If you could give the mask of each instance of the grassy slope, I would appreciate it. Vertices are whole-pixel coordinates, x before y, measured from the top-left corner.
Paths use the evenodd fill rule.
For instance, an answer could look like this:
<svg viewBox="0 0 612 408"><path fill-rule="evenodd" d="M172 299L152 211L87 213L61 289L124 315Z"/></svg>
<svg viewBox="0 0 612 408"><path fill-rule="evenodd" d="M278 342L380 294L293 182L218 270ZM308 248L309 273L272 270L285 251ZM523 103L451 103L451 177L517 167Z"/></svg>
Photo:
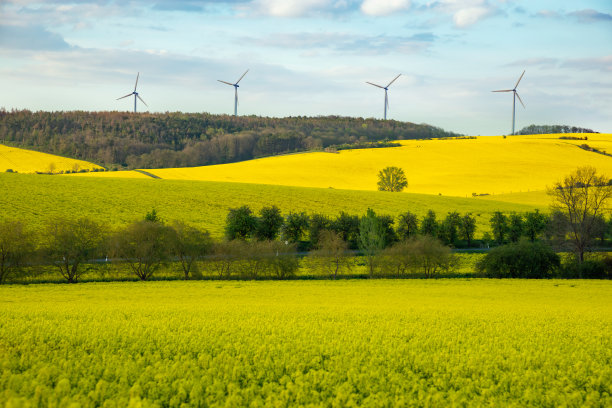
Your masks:
<svg viewBox="0 0 612 408"><path fill-rule="evenodd" d="M369 206L379 213L395 215L408 210L423 216L428 209L432 209L443 217L448 211L471 212L477 217L479 231L488 230L488 221L493 211L526 211L544 206L499 202L477 198L465 198L402 193L390 193L374 191L360 191L198 181L80 177L67 177L0 173L0 218L19 218L38 226L53 216L89 216L112 225L121 225L139 218L155 207L160 215L167 220L178 219L209 229L216 237L222 234L228 208L248 205L256 211L266 205L278 205L285 214L291 211L320 212L336 216L341 210L354 214L364 214Z"/></svg>
<svg viewBox="0 0 612 408"><path fill-rule="evenodd" d="M89 162L67 158L59 156L29 150L6 146L0 144L0 172L4 172L8 169L21 173L52 172L58 173L64 171L85 170L102 169L102 167Z"/></svg>
<svg viewBox="0 0 612 408"><path fill-rule="evenodd" d="M480 137L476 139L402 141L403 146L398 148L347 150L337 154L323 153L308 153L271 157L231 164L189 168L146 170L164 179L201 180L239 182L360 190L375 190L378 170L391 165L400 167L405 170L409 183L407 193L437 194L468 197L473 193L506 194L521 192L542 191L578 166L588 164L593 166L603 173L612 174L612 158L578 148L580 144L589 143L593 146L612 151L612 135L589 135L589 141L560 140L558 134L508 137ZM121 173L110 173L103 176L119 176Z"/></svg>

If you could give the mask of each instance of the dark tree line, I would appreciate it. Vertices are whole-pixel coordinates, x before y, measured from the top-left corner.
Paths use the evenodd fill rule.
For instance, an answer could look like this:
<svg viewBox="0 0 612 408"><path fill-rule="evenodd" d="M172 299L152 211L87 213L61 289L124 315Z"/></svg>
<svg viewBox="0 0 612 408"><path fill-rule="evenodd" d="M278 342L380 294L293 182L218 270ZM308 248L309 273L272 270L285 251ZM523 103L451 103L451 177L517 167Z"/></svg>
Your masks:
<svg viewBox="0 0 612 408"><path fill-rule="evenodd" d="M332 116L326 117L298 117L276 118L250 116L240 117L202 113L168 113L86 112L82 111L60 112L33 112L26 110L2 110L0 112L0 143L22 147L97 163L110 169L182 167L226 163L291 152L321 149L336 146L360 146L371 142L458 136L433 126L404 122Z"/></svg>
<svg viewBox="0 0 612 408"><path fill-rule="evenodd" d="M564 125L537 125L533 124L523 128L519 131L515 133L520 135L539 134L546 134L569 133L599 133L587 128L583 128L574 126Z"/></svg>

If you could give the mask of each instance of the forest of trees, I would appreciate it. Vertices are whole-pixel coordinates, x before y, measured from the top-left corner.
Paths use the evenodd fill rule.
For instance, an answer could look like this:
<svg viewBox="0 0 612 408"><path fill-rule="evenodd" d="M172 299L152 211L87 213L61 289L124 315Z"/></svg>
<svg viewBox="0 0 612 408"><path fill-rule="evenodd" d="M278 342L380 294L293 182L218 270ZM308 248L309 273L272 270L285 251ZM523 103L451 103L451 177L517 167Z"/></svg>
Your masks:
<svg viewBox="0 0 612 408"><path fill-rule="evenodd" d="M99 112L72 111L68 112L34 112L26 110L0 110L0 143L93 162L109 169L157 168L195 166L226 163L279 154L370 142L445 137L454 137L459 135L429 125L395 121L332 116L324 117L298 117L276 118L249 116L238 117L203 113L155 113Z"/></svg>
<svg viewBox="0 0 612 408"><path fill-rule="evenodd" d="M583 128L574 126L564 125L537 125L533 124L523 128L519 131L515 133L519 135L540 134L546 134L569 133L599 133L587 128Z"/></svg>

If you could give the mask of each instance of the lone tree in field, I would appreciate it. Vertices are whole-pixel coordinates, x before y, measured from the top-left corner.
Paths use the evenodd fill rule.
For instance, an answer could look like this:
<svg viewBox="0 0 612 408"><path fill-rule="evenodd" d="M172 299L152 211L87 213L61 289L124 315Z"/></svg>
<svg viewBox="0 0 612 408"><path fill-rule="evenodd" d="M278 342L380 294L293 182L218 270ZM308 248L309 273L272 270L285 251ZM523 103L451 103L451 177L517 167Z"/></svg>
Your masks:
<svg viewBox="0 0 612 408"><path fill-rule="evenodd" d="M605 205L612 195L612 187L609 183L609 178L598 174L595 168L590 166L579 167L579 168L549 189L547 193L551 196L553 202L551 207L553 211L559 211L565 215L565 228L579 263L584 262L584 252L588 250L589 246L595 237L597 220L598 216L606 210Z"/></svg>
<svg viewBox="0 0 612 408"><path fill-rule="evenodd" d="M400 168L392 166L385 168L379 172L378 177L378 190L382 191L399 192L403 190L408 184L404 171Z"/></svg>

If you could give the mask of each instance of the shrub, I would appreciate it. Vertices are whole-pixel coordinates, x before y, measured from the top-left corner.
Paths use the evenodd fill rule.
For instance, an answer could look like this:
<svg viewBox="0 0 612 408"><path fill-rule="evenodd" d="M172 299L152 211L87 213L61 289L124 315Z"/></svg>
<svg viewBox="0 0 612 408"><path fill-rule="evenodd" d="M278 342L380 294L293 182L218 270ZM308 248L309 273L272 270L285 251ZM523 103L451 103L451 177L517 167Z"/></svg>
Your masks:
<svg viewBox="0 0 612 408"><path fill-rule="evenodd" d="M555 268L559 267L560 263L560 257L548 246L540 242L536 242L520 241L522 242L497 247L491 250L477 265L477 269L480 273L484 273L487 277L502 278L543 278L550 277Z"/></svg>
<svg viewBox="0 0 612 408"><path fill-rule="evenodd" d="M559 276L569 279L605 279L611 277L610 271L612 267L612 258L606 257L605 259L599 260L586 260L581 263L575 262L570 262L564 265Z"/></svg>
<svg viewBox="0 0 612 408"><path fill-rule="evenodd" d="M383 275L400 277L404 275L413 274L418 274L427 278L435 277L440 271L448 271L452 269L456 260L449 247L444 245L437 239L428 235L413 237L405 241L397 243L381 252L378 258L379 269Z"/></svg>

